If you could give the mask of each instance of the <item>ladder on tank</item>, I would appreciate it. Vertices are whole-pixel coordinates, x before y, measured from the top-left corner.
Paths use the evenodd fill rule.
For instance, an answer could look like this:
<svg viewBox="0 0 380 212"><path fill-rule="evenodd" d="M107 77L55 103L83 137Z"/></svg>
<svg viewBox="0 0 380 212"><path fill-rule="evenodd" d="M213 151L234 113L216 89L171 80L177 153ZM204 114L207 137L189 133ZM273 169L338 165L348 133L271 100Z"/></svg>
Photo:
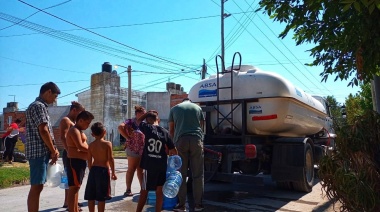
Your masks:
<svg viewBox="0 0 380 212"><path fill-rule="evenodd" d="M217 72L217 99L216 104L214 107L217 112L217 124L212 130L218 134L233 134L234 129L239 129L234 125L233 114L234 110L241 104L239 103L234 107L233 89L233 85L234 71L240 70L241 66L241 55L239 52L235 52L233 56L232 63L230 70L225 70L225 62L223 57L219 55L215 57ZM230 80L229 85L220 85L220 74L227 74L230 73ZM227 105L228 103L230 107L226 115L226 113L223 114L220 110L220 105ZM221 130L221 126L224 121L228 122L230 126L230 131L223 129L223 133ZM222 90L229 90L229 92L224 92L226 95L229 94L230 98L226 97L226 100L221 100L220 95ZM239 56L239 64L236 68L234 63L237 55ZM221 71L219 70L218 59L219 57L221 61Z"/></svg>

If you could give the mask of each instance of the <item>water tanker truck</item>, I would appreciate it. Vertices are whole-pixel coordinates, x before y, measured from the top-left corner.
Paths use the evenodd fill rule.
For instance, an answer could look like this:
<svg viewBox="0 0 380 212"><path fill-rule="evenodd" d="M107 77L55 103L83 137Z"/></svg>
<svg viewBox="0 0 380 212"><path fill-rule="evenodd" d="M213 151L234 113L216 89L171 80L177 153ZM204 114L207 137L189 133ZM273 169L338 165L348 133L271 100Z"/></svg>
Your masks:
<svg viewBox="0 0 380 212"><path fill-rule="evenodd" d="M313 96L294 86L290 81L275 73L264 71L250 65L233 66L228 68L196 83L189 91L190 100L200 105L206 115L204 139L205 155L205 179L228 181L246 182L250 183L260 182L259 177L266 174L271 175L273 181L281 188L292 189L305 192L310 192L313 186L315 170L321 157L333 148L335 135L334 133L328 105L324 98L317 96Z"/></svg>

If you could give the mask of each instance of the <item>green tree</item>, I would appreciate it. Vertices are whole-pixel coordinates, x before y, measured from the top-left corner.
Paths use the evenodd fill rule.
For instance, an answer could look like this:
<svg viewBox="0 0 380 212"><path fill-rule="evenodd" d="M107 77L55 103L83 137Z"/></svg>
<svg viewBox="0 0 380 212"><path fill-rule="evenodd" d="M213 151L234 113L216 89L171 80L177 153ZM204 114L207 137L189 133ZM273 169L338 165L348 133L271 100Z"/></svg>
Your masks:
<svg viewBox="0 0 380 212"><path fill-rule="evenodd" d="M331 116L335 118L335 117L339 117L343 116L341 114L342 110L341 112L341 106L334 97L335 96L328 96L327 95L326 100L328 103L330 108L331 114Z"/></svg>
<svg viewBox="0 0 380 212"><path fill-rule="evenodd" d="M371 90L371 84L369 83L365 83L367 84L362 84L360 85L361 89L358 93L354 95L350 94L346 100L346 103L347 121L349 124L353 124L355 117L361 116L367 111L371 111L373 108L373 104Z"/></svg>
<svg viewBox="0 0 380 212"><path fill-rule="evenodd" d="M380 211L380 115L372 110L372 98L370 94L370 82L374 75L380 76L379 66L380 56L380 0L339 0L335 1L325 0L260 0L259 9L270 16L275 20L285 24L285 28L279 37L283 38L291 33L297 45L304 43L310 43L316 45L309 50L314 60L309 66L323 66L324 70L320 75L325 82L330 75L335 75L335 80L350 80L348 85L355 86L361 85L362 91L355 95L350 95L346 101L347 121L338 122L335 120L334 125L337 135L335 141L337 149L332 155L323 157L320 163L319 174L323 189L328 197L342 203L341 211ZM336 104L331 97L330 105Z"/></svg>
<svg viewBox="0 0 380 212"><path fill-rule="evenodd" d="M326 0L290 0L286 1L280 0L261 0L259 3L259 9L270 16L276 21L286 24L285 29L279 36L283 38L289 34L294 32L294 39L297 45L301 44L305 42L315 44L315 46L309 50L311 56L315 59L312 63L307 65L314 66L323 65L324 69L321 75L322 81L326 81L330 75L335 75L335 81L338 79L350 81L348 85L357 86L361 79L366 83L373 79L373 75L379 74L380 48L380 0L340 0L336 1Z"/></svg>

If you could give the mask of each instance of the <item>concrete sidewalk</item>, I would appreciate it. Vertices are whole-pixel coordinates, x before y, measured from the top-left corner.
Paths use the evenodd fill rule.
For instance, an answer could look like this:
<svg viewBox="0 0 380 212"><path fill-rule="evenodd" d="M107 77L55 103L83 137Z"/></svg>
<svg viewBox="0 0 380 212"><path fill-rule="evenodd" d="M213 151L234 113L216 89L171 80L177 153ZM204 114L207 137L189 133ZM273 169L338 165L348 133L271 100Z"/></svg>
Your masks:
<svg viewBox="0 0 380 212"><path fill-rule="evenodd" d="M136 175L134 178L132 185L132 192L137 193L134 197L123 197L126 188L125 181L125 174L127 170L127 159L123 158L124 159L115 159L115 167L118 179L116 185L115 196L110 200L106 202L106 211L118 211L111 208L116 205L120 205L123 201L127 206L121 211L135 211L138 199L138 194L140 190L140 186ZM4 189L0 189L0 211L5 212L23 212L27 211L27 197L30 189L30 185L25 185ZM48 187L44 187L40 197L40 211L46 212L49 211L66 211L62 208L64 199L64 190L58 187L52 188ZM87 201L83 199L84 197L84 192L87 181L87 176L86 176L81 187L79 194L79 201L85 205L82 208L84 212L88 212ZM147 205L145 210L149 210L152 206ZM61 158L58 163L62 164Z"/></svg>

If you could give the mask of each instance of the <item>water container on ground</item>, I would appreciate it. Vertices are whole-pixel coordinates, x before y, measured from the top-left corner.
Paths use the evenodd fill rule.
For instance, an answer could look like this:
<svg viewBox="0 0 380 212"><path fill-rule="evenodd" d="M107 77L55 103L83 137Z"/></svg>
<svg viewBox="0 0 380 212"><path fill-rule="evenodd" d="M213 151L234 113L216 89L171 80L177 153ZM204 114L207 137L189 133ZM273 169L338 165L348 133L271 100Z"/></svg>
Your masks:
<svg viewBox="0 0 380 212"><path fill-rule="evenodd" d="M169 198L173 198L177 196L179 189L180 186L182 182L182 176L180 172L177 171L171 172L167 178L167 179L163 187L163 195Z"/></svg>
<svg viewBox="0 0 380 212"><path fill-rule="evenodd" d="M164 195L163 202L163 204L162 209L167 210L172 210L174 208L178 201L178 198L177 197L171 198L169 198Z"/></svg>
<svg viewBox="0 0 380 212"><path fill-rule="evenodd" d="M156 192L154 191L148 191L147 203L151 205L154 205L156 202Z"/></svg>

